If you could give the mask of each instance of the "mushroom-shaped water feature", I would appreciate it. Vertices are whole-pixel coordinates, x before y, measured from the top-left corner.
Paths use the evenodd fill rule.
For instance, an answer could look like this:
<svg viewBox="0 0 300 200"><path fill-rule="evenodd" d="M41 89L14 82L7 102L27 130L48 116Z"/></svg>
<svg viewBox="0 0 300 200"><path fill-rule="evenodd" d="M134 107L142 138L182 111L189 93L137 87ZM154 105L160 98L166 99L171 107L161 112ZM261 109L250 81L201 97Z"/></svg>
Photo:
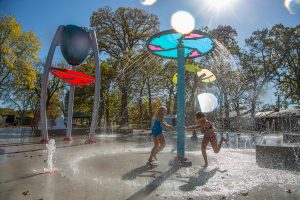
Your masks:
<svg viewBox="0 0 300 200"><path fill-rule="evenodd" d="M74 98L75 85L84 86L95 83L95 89L93 113L89 136L87 143L94 143L95 141L93 137L95 133L95 126L97 123L97 116L100 98L100 63L95 30L86 31L85 29L73 25L59 26L53 39L49 50L43 75L40 106L41 120L41 128L42 138L41 143L48 143L49 140L47 126L46 99L48 79L50 71L56 76L71 84L70 89L68 111L68 119L66 136L64 140L71 141L72 122ZM93 51L96 69L95 77L94 77L75 71L76 67L82 63L86 58L91 47ZM72 70L51 67L53 56L57 45L60 45L62 54L66 61L72 66Z"/></svg>
<svg viewBox="0 0 300 200"><path fill-rule="evenodd" d="M154 35L148 40L147 45L148 50L153 53L153 54L164 58L177 59L177 72L178 76L177 93L177 153L177 159L181 165L186 166L190 166L193 164L185 156L185 132L184 128L185 122L185 59L191 59L205 55L211 52L215 48L215 44L212 38L212 36L202 31L194 30L192 32L185 34L178 33L174 30L167 30Z"/></svg>

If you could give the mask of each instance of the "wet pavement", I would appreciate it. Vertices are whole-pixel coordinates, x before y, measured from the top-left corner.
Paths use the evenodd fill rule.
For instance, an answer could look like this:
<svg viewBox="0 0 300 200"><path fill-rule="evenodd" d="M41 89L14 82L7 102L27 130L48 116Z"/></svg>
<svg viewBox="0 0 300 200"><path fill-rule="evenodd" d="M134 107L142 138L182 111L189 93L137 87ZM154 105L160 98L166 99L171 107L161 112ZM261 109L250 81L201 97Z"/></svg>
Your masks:
<svg viewBox="0 0 300 200"><path fill-rule="evenodd" d="M0 150L0 199L41 199L45 200L60 199L108 199L128 199L132 200L143 199L231 199L300 199L300 172L259 168L256 163L254 144L260 140L242 135L238 137L231 134L231 142L229 146L224 146L218 154L213 153L211 147L207 149L209 165L205 170L201 167L204 163L200 151L201 136L196 140L192 141L190 137L186 137L186 155L193 163L193 167L168 166L169 161L176 155L176 137L172 134L166 133L167 146L158 156L158 166L152 167L145 165L152 146L151 137L135 135L131 136L97 135L97 144L89 145L84 145L85 137L74 137L75 141L71 144L62 141L63 137L55 138L57 147L54 157L54 167L60 170L54 173L44 173L44 169L47 165L47 156L46 145L38 144L39 138L24 138L23 145L16 139L8 144L1 140Z"/></svg>

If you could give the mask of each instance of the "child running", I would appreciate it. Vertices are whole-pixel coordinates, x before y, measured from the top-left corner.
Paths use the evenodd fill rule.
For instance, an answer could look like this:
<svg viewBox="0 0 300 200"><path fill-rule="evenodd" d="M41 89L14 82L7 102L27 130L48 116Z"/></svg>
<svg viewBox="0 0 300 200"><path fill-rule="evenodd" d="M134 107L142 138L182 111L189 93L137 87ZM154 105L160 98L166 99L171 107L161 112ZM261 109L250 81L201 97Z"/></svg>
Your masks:
<svg viewBox="0 0 300 200"><path fill-rule="evenodd" d="M227 140L222 136L219 144L217 144L217 141L216 134L213 130L213 127L211 122L207 120L205 115L201 112L197 112L196 115L197 124L187 127L185 127L187 131L188 130L192 131L195 130L200 129L204 136L202 141L201 148L202 153L205 163L206 164L202 167L206 168L208 165L206 150L208 143L210 142L214 152L217 153L220 151L222 143L225 142L227 145Z"/></svg>
<svg viewBox="0 0 300 200"><path fill-rule="evenodd" d="M160 106L157 111L155 116L155 120L153 124L151 134L153 137L154 146L153 147L150 154L147 165L148 164L155 165L157 160L156 155L159 152L165 147L165 139L163 134L162 133L163 127L167 129L169 129L173 130L172 126L171 126L164 121L164 116L167 110L166 107L162 106Z"/></svg>

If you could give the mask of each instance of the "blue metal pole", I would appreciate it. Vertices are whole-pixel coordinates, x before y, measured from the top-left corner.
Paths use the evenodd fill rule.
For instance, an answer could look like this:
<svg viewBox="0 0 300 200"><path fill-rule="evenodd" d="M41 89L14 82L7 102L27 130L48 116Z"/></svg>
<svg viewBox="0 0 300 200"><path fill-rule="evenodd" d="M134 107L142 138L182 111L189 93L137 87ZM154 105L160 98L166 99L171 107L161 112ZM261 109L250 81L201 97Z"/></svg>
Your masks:
<svg viewBox="0 0 300 200"><path fill-rule="evenodd" d="M183 48L179 45L178 49L177 50L177 71L178 75L177 86L177 154L178 158L184 158L185 154L185 132L184 128L185 122L185 65L184 48Z"/></svg>

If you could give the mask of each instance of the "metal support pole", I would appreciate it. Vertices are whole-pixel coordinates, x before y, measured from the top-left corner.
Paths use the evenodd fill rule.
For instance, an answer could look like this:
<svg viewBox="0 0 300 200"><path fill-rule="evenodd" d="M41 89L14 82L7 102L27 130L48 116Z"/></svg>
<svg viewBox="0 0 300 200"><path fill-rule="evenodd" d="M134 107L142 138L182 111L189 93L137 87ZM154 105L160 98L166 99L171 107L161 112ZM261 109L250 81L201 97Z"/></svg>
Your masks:
<svg viewBox="0 0 300 200"><path fill-rule="evenodd" d="M92 37L92 47L94 55L96 71L95 69L95 78L96 80L95 85L94 104L93 111L92 120L90 128L89 137L86 143L95 143L94 137L97 124L98 112L100 100L100 89L101 79L100 62L98 50L98 46L97 42L96 33L94 30L91 30L90 33Z"/></svg>
<svg viewBox="0 0 300 200"><path fill-rule="evenodd" d="M184 128L185 122L185 65L184 48L183 48L179 46L177 50L177 57L178 55L177 62L177 71L178 75L177 90L177 137L177 153L178 159L183 159L185 156L185 132Z"/></svg>
<svg viewBox="0 0 300 200"><path fill-rule="evenodd" d="M72 125L73 111L74 99L75 85L72 85L71 83L70 88L69 98L68 107L68 117L67 126L66 137L63 139L66 141L72 141L71 133L72 131ZM76 70L76 66L72 66L72 70Z"/></svg>
<svg viewBox="0 0 300 200"><path fill-rule="evenodd" d="M49 138L48 140L47 122L46 103L47 92L48 78L51 65L56 46L60 43L60 37L63 30L63 26L59 26L53 39L47 56L46 63L43 74L41 89L40 111L40 120L41 132L42 138L41 143L48 143Z"/></svg>

